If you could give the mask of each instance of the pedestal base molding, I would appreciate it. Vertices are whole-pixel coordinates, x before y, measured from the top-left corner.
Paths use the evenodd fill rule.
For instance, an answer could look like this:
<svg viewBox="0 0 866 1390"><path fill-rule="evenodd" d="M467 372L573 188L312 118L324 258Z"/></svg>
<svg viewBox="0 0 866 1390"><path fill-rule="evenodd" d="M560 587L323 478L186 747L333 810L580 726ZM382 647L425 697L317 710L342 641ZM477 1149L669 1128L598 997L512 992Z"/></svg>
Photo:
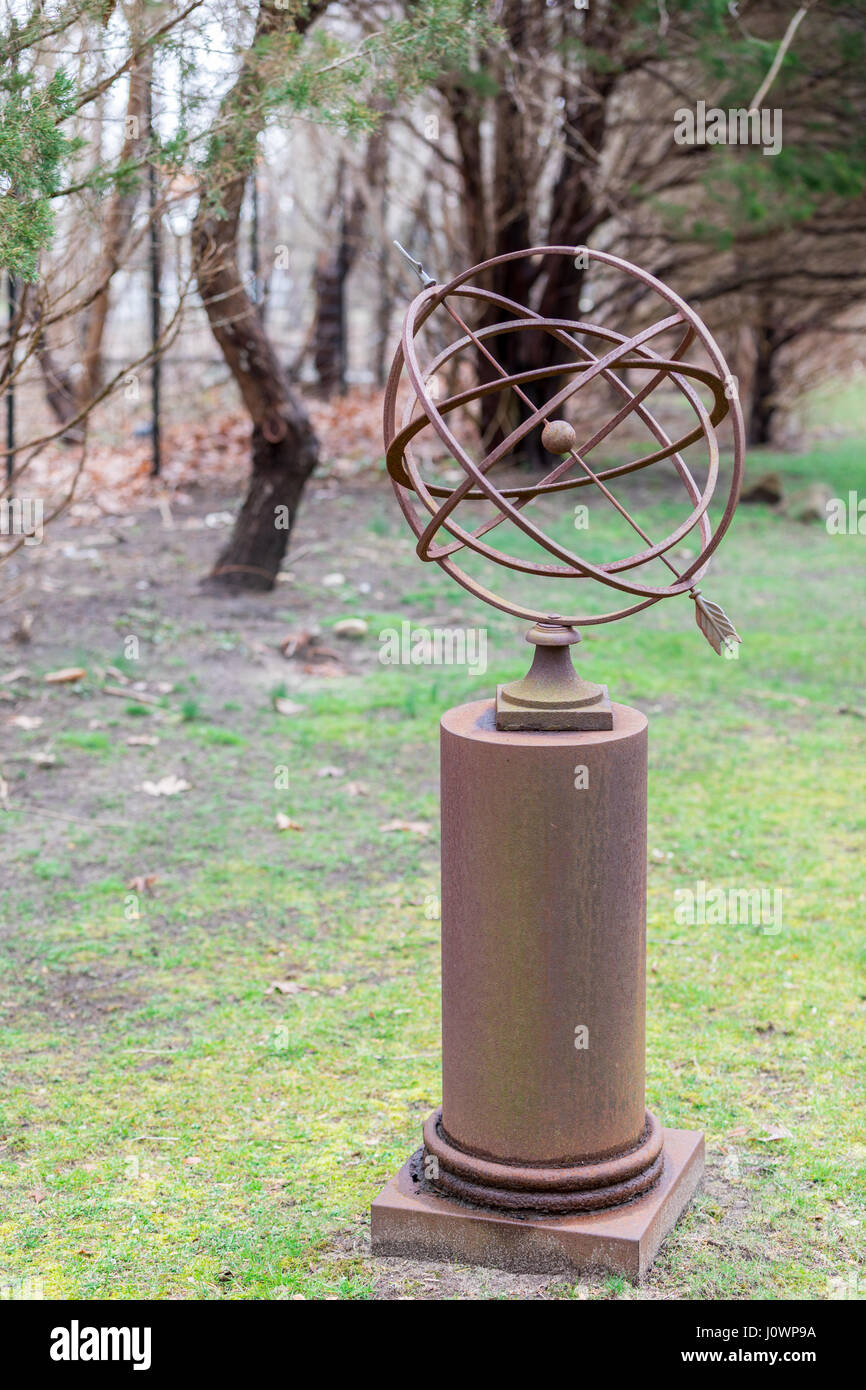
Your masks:
<svg viewBox="0 0 866 1390"><path fill-rule="evenodd" d="M509 1210L554 1214L596 1210L624 1203L648 1191L660 1178L663 1165L663 1130L657 1119L647 1111L645 1131L636 1147L601 1161L550 1166L507 1164L464 1152L443 1132L441 1108L430 1116L424 1126L423 1169L431 1190L471 1203Z"/></svg>
<svg viewBox="0 0 866 1390"><path fill-rule="evenodd" d="M636 1283L645 1277L662 1242L689 1203L700 1182L704 1167L704 1139L701 1133L662 1129L661 1174L648 1192L623 1204L594 1211L559 1215L499 1210L470 1205L452 1196L442 1195L423 1181L423 1149L393 1177L372 1204L371 1237L374 1255L465 1263L522 1272L551 1273L614 1272Z"/></svg>

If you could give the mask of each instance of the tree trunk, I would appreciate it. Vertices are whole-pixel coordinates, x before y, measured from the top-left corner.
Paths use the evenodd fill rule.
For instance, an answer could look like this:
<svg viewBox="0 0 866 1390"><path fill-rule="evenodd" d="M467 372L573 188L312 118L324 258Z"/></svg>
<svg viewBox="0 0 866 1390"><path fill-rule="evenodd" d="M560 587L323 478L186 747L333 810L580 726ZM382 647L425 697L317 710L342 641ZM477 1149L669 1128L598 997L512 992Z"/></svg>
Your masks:
<svg viewBox="0 0 866 1390"><path fill-rule="evenodd" d="M271 0L261 0L252 48L245 55L237 81L221 106L227 133L222 136L211 173L220 180L220 212L210 207L206 191L202 194L192 234L193 258L198 287L212 330L252 420L252 469L247 494L230 538L209 575L210 582L227 588L265 590L273 588L286 549L304 486L319 460L318 442L300 397L295 393L253 303L245 291L238 263L238 239L244 188L255 159L255 142L249 137L262 127L262 115L255 102L262 79L255 47L264 38L291 31L302 32L326 7L326 3L308 6L303 16L291 17Z"/></svg>
<svg viewBox="0 0 866 1390"><path fill-rule="evenodd" d="M49 345L45 330L38 332L35 347L35 353L42 376L46 400L58 424L64 424L74 418L78 411L78 399L76 385L68 373L58 361L55 353ZM77 445L82 442L84 435L81 423L68 429L60 438L64 444Z"/></svg>
<svg viewBox="0 0 866 1390"><path fill-rule="evenodd" d="M344 164L341 158L338 168L335 196L331 212L336 214L336 234L333 248L324 249L318 254L313 281L313 290L316 307L313 334L313 358L319 389L326 396L346 392L346 327L345 284L353 256L350 250L348 222L355 216L355 209L348 216L345 204L345 177ZM352 201L357 204L357 192Z"/></svg>
<svg viewBox="0 0 866 1390"><path fill-rule="evenodd" d="M136 176L132 187L124 191L117 189L109 200L105 219L99 275L100 288L86 315L82 356L83 371L77 389L79 404L89 401L97 394L102 382L102 346L109 305L111 281L119 267L124 244L129 233L139 198L140 182ZM121 152L121 162L138 160L145 153L150 136L150 125L148 117L149 94L153 67L153 52L149 48L130 70L125 126L125 136Z"/></svg>
<svg viewBox="0 0 866 1390"><path fill-rule="evenodd" d="M484 66L498 86L491 108L471 85L452 78L442 88L450 107L458 151L467 242L474 263L536 244L583 246L592 229L608 215L597 203L595 188L597 160L605 137L609 100L618 76L615 58L621 30L628 22L628 4L615 13L605 7L596 19L591 9L576 17L563 9L554 16L529 0L504 0L497 20L507 35L510 53L489 54ZM558 41L577 36L587 57L580 83L563 83L564 115L561 156L553 181L546 227L537 225L540 197L537 131L512 70L514 55L545 49L551 37L546 26L559 24ZM542 267L521 259L494 269L485 286L549 317L578 319L584 273L570 257L549 258ZM549 333L528 331L486 339L486 345L508 375L557 363L566 351ZM511 391L482 398L480 420L486 450L496 446L526 414L526 408ZM552 457L542 448L539 428L523 441L518 460L549 468ZM536 408L560 388L564 379L552 377L522 389ZM485 181L481 130L485 117L492 117L493 175ZM477 372L483 383L498 378L500 373L479 353ZM509 316L492 307L480 319L486 326Z"/></svg>
<svg viewBox="0 0 866 1390"><path fill-rule="evenodd" d="M777 410L776 387L776 361L777 347L772 329L764 321L756 331L756 354L747 429L747 441L749 445L766 445L772 442L774 419Z"/></svg>
<svg viewBox="0 0 866 1390"><path fill-rule="evenodd" d="M377 197L377 218L380 242L376 257L378 273L378 282L375 323L375 345L373 355L373 378L378 388L383 388L387 379L388 363L387 359L391 332L391 322L395 299L395 287L391 271L392 251L387 234L389 198L388 163L389 146L385 137L385 121L383 117L383 148L378 170Z"/></svg>
<svg viewBox="0 0 866 1390"><path fill-rule="evenodd" d="M37 358L42 372L47 403L59 424L66 424L100 392L103 370L102 347L110 303L111 282L121 263L124 246L130 231L139 197L140 181L134 172L123 189L118 186L107 201L96 280L97 291L84 317L81 354L82 374L75 380L58 362L43 333L37 344ZM153 68L153 51L147 48L130 67L123 140L119 163L134 163L142 158L149 140L148 97ZM64 443L80 443L80 431L75 428L62 436ZM133 43L139 28L134 25Z"/></svg>
<svg viewBox="0 0 866 1390"><path fill-rule="evenodd" d="M318 448L311 429L289 428L281 441L273 442L266 438L261 426L254 425L252 436L252 470L245 499L237 518L229 542L220 554L209 577L210 582L234 589L272 590L286 550L296 512L306 481L318 461Z"/></svg>
<svg viewBox="0 0 866 1390"><path fill-rule="evenodd" d="M219 556L209 579L230 588L272 589L286 549L303 487L318 462L318 443L307 414L267 336L256 308L244 289L237 259L237 240L244 179L241 174L223 195L224 219L210 214L197 216L193 239L197 284L215 337L252 419L252 470L247 495L227 546Z"/></svg>
<svg viewBox="0 0 866 1390"><path fill-rule="evenodd" d="M363 169L354 169L347 181L344 161L340 159L331 213L337 216L337 230L334 249L322 251L318 258L314 278L316 309L313 337L313 355L319 388L325 396L345 391L347 362L346 321L346 284L361 247L367 203L382 185L387 157L384 116L368 139Z"/></svg>

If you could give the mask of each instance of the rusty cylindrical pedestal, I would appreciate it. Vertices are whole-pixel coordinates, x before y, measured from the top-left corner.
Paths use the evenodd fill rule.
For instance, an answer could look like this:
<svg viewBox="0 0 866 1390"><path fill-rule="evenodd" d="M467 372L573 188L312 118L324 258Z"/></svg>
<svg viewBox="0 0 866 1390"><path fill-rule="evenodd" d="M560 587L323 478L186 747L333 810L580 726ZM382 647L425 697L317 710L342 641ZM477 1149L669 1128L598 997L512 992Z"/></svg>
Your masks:
<svg viewBox="0 0 866 1390"><path fill-rule="evenodd" d="M614 729L588 732L502 732L495 728L493 702L480 701L447 711L441 725L442 829L443 1105L424 1125L423 1174L433 1190L480 1206L554 1214L611 1208L652 1189L663 1167L661 1125L645 1111L645 939L647 720L639 711L614 704Z"/></svg>
<svg viewBox="0 0 866 1390"><path fill-rule="evenodd" d="M690 1200L703 1174L703 1134L661 1127L645 1109L645 918L647 722L638 711L614 703L612 728L577 732L496 730L493 700L450 709L442 719L443 1105L424 1124L423 1145L388 1182L371 1205L371 1245L376 1254L453 1260L520 1270L612 1270L638 1282L647 1273L662 1241Z"/></svg>

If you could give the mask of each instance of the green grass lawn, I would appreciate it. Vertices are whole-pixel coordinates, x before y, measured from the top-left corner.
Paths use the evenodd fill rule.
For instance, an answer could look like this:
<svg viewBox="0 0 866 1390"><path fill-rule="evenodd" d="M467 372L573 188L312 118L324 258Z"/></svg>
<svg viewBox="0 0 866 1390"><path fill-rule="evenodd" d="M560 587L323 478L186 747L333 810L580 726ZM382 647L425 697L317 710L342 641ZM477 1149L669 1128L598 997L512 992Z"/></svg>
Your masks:
<svg viewBox="0 0 866 1390"><path fill-rule="evenodd" d="M242 627L215 635L172 622L136 673L177 684L160 709L57 686L42 701L56 724L56 769L8 771L0 1029L0 1286L31 1278L48 1298L547 1297L826 1298L842 1287L863 1293L864 1079L864 682L866 541L744 506L703 589L729 611L744 638L739 661L719 661L697 632L690 602L679 598L615 627L596 629L579 648L585 673L650 714L648 1104L667 1124L706 1130L708 1182L667 1242L642 1292L617 1279L535 1279L372 1260L366 1240L370 1199L419 1142L421 1121L439 1101L437 720L444 707L491 692L528 664L518 622L485 611L400 543L402 522L383 482L374 506L358 514L356 539L382 558L385 598L314 590L301 563L286 608L315 605L326 626L349 611L368 618L372 651L380 628L403 621L488 624L489 670L366 667L366 674L309 684L301 714L280 716L266 687L229 702L213 693L199 650L243 666L249 655ZM675 892L702 880L713 886L781 891L782 927L678 924ZM849 439L791 458L769 455L750 466L781 469L793 486L819 476L842 497L862 482L863 441ZM173 797L148 798L140 782L170 773L186 778L191 790ZM82 665L116 660L117 633L81 655ZM18 809L34 777L45 818ZM393 819L430 824L430 832L380 830ZM278 811L302 828L277 832ZM152 732L159 748L125 741ZM26 750L46 729L19 734ZM602 520L591 541L605 549Z"/></svg>

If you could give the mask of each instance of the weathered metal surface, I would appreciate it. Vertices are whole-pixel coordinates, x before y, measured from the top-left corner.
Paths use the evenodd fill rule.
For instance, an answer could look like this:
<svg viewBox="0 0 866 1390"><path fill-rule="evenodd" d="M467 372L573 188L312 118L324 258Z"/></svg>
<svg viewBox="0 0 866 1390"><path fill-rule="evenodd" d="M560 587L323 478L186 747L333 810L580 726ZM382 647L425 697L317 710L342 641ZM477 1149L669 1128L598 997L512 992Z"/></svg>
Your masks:
<svg viewBox="0 0 866 1390"><path fill-rule="evenodd" d="M553 420L544 426L541 436L543 447L551 453L562 455L570 454L577 444L576 430L565 420Z"/></svg>
<svg viewBox="0 0 866 1390"><path fill-rule="evenodd" d="M552 1214L597 1210L631 1201L653 1187L662 1173L662 1129L656 1118L647 1111L644 1134L636 1147L610 1160L594 1163L566 1164L555 1167L505 1164L468 1154L445 1137L440 1110L433 1113L425 1124L423 1158L418 1165L426 1177L430 1171L430 1159L435 1159L435 1176L427 1177L431 1189L480 1205L511 1210L528 1210Z"/></svg>
<svg viewBox="0 0 866 1390"><path fill-rule="evenodd" d="M371 1204L371 1242L375 1255L456 1262L537 1273L610 1271L638 1284L646 1275L661 1243L690 1201L700 1181L704 1165L703 1135L665 1128L662 1175L648 1193L626 1204L593 1212L557 1216L497 1210L468 1203L433 1191L418 1172L418 1156L406 1163Z"/></svg>
<svg viewBox="0 0 866 1390"><path fill-rule="evenodd" d="M530 672L521 679L498 687L496 697L496 728L507 730L576 730L611 729L613 725L612 707L605 686L582 679L574 668L569 649L582 639L575 629L563 626L553 614L547 622L536 624L526 635L526 640L536 647Z"/></svg>
<svg viewBox="0 0 866 1390"><path fill-rule="evenodd" d="M738 500L743 468L743 424L734 381L709 331L684 301L648 273L608 253L561 246L515 252L486 262L439 286L413 261L425 287L409 307L384 397L386 460L399 503L418 540L417 553L490 605L537 623L528 638L537 648L530 673L498 690L497 698L452 709L442 719L443 1105L424 1124L424 1145L373 1204L373 1250L525 1268L612 1268L639 1279L699 1182L703 1166L703 1136L663 1129L645 1107L646 720L638 711L608 702L606 688L580 678L568 655L578 627L612 621L684 592L696 603L698 626L717 651L741 640L722 610L701 597L697 583L728 527ZM577 250L656 293L673 312L629 337L603 325L550 318L468 281L495 266L525 257L574 255ZM588 486L596 488L646 544L633 555L593 564L545 534L524 512L533 499ZM551 614L502 598L459 567L453 557L465 550L520 573L561 580L594 580L635 600L608 614ZM689 516L656 545L609 488L609 482L670 458L691 505ZM448 424L450 413L500 390L514 392L527 410L521 422L477 463ZM563 347L563 361L509 376L488 345L505 333L541 330ZM496 488L490 473L535 429L558 462L538 483ZM576 429L559 411L595 379L606 383L624 404L580 446ZM625 463L593 469L586 457L629 417L644 424L658 447ZM466 475L454 488L425 481L412 449L417 435L431 428ZM467 348L487 359L496 377L441 398L433 379ZM644 404L662 382L675 387L698 423L673 441ZM714 531L707 512L719 478L718 424L730 413L733 429L733 463L727 501ZM441 305L462 334L421 368L415 337ZM550 556L543 560L499 551L484 538L507 521ZM491 502L496 513L468 530L455 515L462 502ZM706 447L706 478L699 488L681 454L700 439ZM670 558L674 547L696 527L701 540L696 557L679 569ZM566 381L543 406L535 407L523 387L555 377ZM634 573L657 558L673 573L673 583L652 585ZM501 320L473 329L454 307L462 300ZM680 339L665 357L650 344L672 329ZM710 369L683 360L695 340L705 349ZM397 405L404 370L412 389L398 426ZM635 392L616 374L624 367L647 377ZM710 388L712 406L704 406L695 385ZM582 339L601 342L596 353Z"/></svg>
<svg viewBox="0 0 866 1390"><path fill-rule="evenodd" d="M717 344L697 314L672 290L642 269L608 253L580 247L587 259L621 271L654 293L675 311L630 337L603 325L541 316L515 301L468 283L495 266L526 257L575 255L576 247L534 247L488 260L439 286L425 277L425 287L410 305L385 392L384 420L387 465L401 507L417 538L420 559L436 561L457 582L488 604L532 621L545 620L546 613L498 596L457 565L452 556L466 548L510 569L554 579L591 579L639 600L609 614L564 614L563 622L574 627L601 623L634 613L666 597L687 593L698 602L696 583L729 526L739 495L743 471L744 431L735 382ZM528 503L539 496L587 486L594 486L647 544L644 549L613 561L595 565L549 537L523 513ZM535 428L544 431L554 451L569 444L568 423L557 418L561 406L598 377L625 401L606 423L579 446L569 446L564 458L536 484L498 489L488 474ZM691 513L662 541L655 544L606 484L610 481L665 459L671 459L692 505ZM507 390L519 396L528 414L508 437L476 463L447 422L448 414L485 396ZM487 341L505 333L542 330L564 347L563 360L551 366L509 375L490 351ZM642 422L660 447L620 465L593 470L586 458L629 415ZM430 383L452 359L471 346L485 357L499 377L437 401ZM454 488L426 482L411 449L414 438L430 426L467 476ZM697 418L698 424L673 441L643 403L662 382L673 383ZM725 508L714 532L706 514L720 474L716 425L731 414L734 460ZM462 335L422 367L416 349L416 337L428 318L442 304ZM554 564L507 553L489 545L482 537L508 520L560 563ZM462 501L485 498L495 505L498 514L469 530L454 516ZM454 307L462 299L502 311L502 320L473 330ZM701 438L707 449L707 477L699 489L681 453ZM672 571L674 582L663 586L625 575L658 557ZM667 553L697 526L701 535L698 554L678 570ZM570 378L542 407L536 407L522 388L531 381ZM662 333L681 328L682 334L670 357L662 357L648 345ZM397 396L405 369L413 390L399 427L397 423ZM683 360L683 355L697 339L712 364L711 370ZM623 367L648 374L648 381L634 393L616 372ZM714 404L707 411L691 381L710 387ZM603 351L596 354L582 339L600 340Z"/></svg>
<svg viewBox="0 0 866 1390"><path fill-rule="evenodd" d="M633 1181L612 1199L634 1195L658 1154L644 1102L644 1046L647 721L642 713L616 704L614 730L578 733L509 733L495 729L492 701L479 701L446 712L441 729L442 802L443 1113L429 1135L445 1188L469 1198L471 1183L524 1193L512 1204L555 1211L545 1169L561 1169L557 1186L572 1198L572 1209L605 1202L603 1186ZM538 1183L526 1185L516 1171L528 1166L538 1170ZM515 1170L514 1185L503 1181L502 1164ZM462 1167L452 1159L456 1149L473 1160ZM508 1200L491 1194L490 1205Z"/></svg>

